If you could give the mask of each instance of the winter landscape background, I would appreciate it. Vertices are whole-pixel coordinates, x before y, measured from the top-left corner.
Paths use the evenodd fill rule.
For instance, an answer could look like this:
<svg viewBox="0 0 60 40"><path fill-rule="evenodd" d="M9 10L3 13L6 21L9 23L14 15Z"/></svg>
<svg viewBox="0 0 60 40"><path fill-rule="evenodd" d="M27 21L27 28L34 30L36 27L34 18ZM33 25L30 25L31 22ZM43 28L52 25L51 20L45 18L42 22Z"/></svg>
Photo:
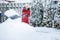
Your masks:
<svg viewBox="0 0 60 40"><path fill-rule="evenodd" d="M32 2L28 2L28 3L24 1L23 3L23 1L20 3L17 2L16 4L16 2L14 3L15 2L9 3L5 1L3 2L0 1L0 6L1 4L0 9L1 12L2 10L3 18L2 16L3 19L1 23L0 24L0 40L60 40L60 0L33 0ZM31 16L29 18L30 23L28 24L27 24L23 22L21 22L21 16L22 18L21 14L21 10L24 6L25 3L29 4L31 7L30 6L31 11L30 9L31 13ZM12 16L13 18L14 19L11 18Z"/></svg>

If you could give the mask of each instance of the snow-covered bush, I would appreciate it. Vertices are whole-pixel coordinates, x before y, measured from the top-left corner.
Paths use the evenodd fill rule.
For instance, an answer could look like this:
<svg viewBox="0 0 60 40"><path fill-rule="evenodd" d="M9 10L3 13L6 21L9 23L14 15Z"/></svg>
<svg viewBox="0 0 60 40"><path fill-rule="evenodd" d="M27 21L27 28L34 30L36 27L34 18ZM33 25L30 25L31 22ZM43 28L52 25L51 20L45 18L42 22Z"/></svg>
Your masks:
<svg viewBox="0 0 60 40"><path fill-rule="evenodd" d="M19 14L13 9L9 9L11 10L7 10L4 14L8 17L12 19L15 19L19 17Z"/></svg>
<svg viewBox="0 0 60 40"><path fill-rule="evenodd" d="M59 22L55 21L54 28L60 29L60 23Z"/></svg>
<svg viewBox="0 0 60 40"><path fill-rule="evenodd" d="M5 14L1 12L3 11L0 11L0 23L6 22L5 21L9 18L5 15L3 15Z"/></svg>
<svg viewBox="0 0 60 40"><path fill-rule="evenodd" d="M7 10L4 14L8 17L11 17L15 15L19 15L18 16L20 15L13 9L9 9L11 10Z"/></svg>

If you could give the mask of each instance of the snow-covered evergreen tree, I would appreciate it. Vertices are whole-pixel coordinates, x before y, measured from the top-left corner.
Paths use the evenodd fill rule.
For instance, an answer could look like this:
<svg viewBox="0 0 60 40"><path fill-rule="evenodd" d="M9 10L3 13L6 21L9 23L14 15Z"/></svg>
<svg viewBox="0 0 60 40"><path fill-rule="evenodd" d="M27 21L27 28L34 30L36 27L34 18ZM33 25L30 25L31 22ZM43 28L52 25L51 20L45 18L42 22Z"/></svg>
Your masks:
<svg viewBox="0 0 60 40"><path fill-rule="evenodd" d="M40 26L42 22L43 18L43 6L41 2L37 0L37 1L31 8L31 15L30 20L30 24L34 26Z"/></svg>
<svg viewBox="0 0 60 40"><path fill-rule="evenodd" d="M58 8L60 10L58 7L58 1L56 0L52 1L54 0L52 0L50 4L48 5L47 6L47 7L44 13L43 22L43 26L50 27L56 27L56 28L60 26L58 21L59 20L58 16L60 15L56 14L60 12L58 12ZM57 26L58 24L59 26Z"/></svg>
<svg viewBox="0 0 60 40"><path fill-rule="evenodd" d="M55 15L55 19L53 20L55 20L54 25L54 27L60 29L60 2L58 0L57 9L56 13L57 12Z"/></svg>

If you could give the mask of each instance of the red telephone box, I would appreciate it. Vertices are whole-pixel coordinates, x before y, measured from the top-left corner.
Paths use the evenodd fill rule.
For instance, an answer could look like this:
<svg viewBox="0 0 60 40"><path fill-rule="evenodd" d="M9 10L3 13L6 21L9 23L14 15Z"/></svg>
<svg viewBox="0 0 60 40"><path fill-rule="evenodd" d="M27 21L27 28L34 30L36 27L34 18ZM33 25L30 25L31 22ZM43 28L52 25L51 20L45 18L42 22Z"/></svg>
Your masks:
<svg viewBox="0 0 60 40"><path fill-rule="evenodd" d="M26 9L25 6L22 10L22 22L28 23L29 25L29 20L30 12L30 8Z"/></svg>

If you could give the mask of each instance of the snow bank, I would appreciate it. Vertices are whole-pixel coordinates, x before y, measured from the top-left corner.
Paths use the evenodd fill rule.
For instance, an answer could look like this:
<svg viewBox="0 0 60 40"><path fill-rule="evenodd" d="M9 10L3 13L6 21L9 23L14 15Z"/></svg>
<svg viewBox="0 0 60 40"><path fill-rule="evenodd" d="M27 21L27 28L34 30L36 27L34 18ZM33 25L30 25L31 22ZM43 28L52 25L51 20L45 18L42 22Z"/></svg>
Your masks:
<svg viewBox="0 0 60 40"><path fill-rule="evenodd" d="M40 32L49 33L54 33L52 34L59 33L60 35L60 30L52 28L42 27L36 27L35 30L36 32Z"/></svg>
<svg viewBox="0 0 60 40"><path fill-rule="evenodd" d="M11 10L7 10L4 14L9 17L16 15L20 16L19 15L14 9L9 9Z"/></svg>
<svg viewBox="0 0 60 40"><path fill-rule="evenodd" d="M21 32L27 30L25 31L32 30L29 28L34 28L25 23L21 22L21 18L20 18L13 20L9 18L10 19L7 19L4 23L0 24L1 28L2 27L6 26L4 27L6 28L10 27L9 30L12 26L12 31L14 31L19 32L17 31Z"/></svg>
<svg viewBox="0 0 60 40"><path fill-rule="evenodd" d="M57 30L54 29L50 30L51 29L47 28L42 27L44 28L41 27L37 28L39 27L33 28L33 27L28 25L28 24L21 22L21 18L20 18L13 20L9 18L9 19L4 22L5 23L0 24L0 40L60 40L60 30L59 32L58 30L59 34L58 32L57 34ZM50 32L53 31L52 33ZM53 32L55 32L56 30L56 33Z"/></svg>
<svg viewBox="0 0 60 40"><path fill-rule="evenodd" d="M21 18L16 18L18 19L13 20L9 18L5 21L5 22L0 24L0 40L60 40L60 30L55 29L51 28L42 27L38 27L34 28L34 27L28 25L28 24L21 22ZM12 9L5 12L6 17L7 16L10 17L16 15L18 15L18 13L17 13Z"/></svg>

